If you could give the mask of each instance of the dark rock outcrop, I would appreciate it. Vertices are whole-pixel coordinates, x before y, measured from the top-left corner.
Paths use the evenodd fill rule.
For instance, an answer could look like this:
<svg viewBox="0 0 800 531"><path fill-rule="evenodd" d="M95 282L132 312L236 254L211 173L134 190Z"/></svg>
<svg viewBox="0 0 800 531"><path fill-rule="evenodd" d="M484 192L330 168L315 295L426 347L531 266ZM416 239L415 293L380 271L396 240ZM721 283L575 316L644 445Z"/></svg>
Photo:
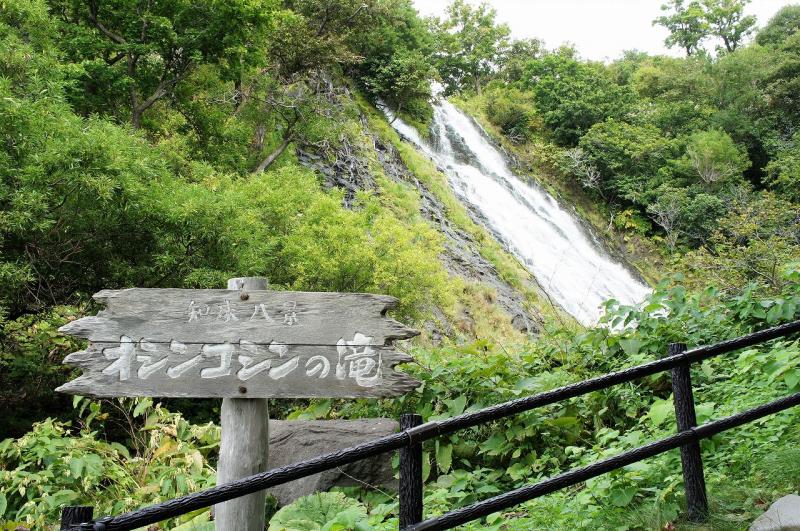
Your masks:
<svg viewBox="0 0 800 531"><path fill-rule="evenodd" d="M327 190L335 188L341 189L345 192L343 202L345 207L352 208L357 192L364 190L371 190L375 188L374 179L366 162L355 153L351 145L345 140L341 146L332 154L332 161L327 157L321 156L310 149L301 147L297 149L297 158L301 164L316 171L323 179L323 187Z"/></svg>
<svg viewBox="0 0 800 531"><path fill-rule="evenodd" d="M390 419L364 419L348 421L341 420L319 421L291 421L269 420L269 468L273 469L313 458L317 456L353 446L399 431L399 423ZM317 492L326 491L335 486L373 486L386 489L397 490L389 454L383 454L348 465L271 488L267 492L274 496L281 506L289 504L297 498Z"/></svg>
<svg viewBox="0 0 800 531"><path fill-rule="evenodd" d="M794 495L788 495L778 500L762 515L750 526L749 531L800 531L800 496Z"/></svg>

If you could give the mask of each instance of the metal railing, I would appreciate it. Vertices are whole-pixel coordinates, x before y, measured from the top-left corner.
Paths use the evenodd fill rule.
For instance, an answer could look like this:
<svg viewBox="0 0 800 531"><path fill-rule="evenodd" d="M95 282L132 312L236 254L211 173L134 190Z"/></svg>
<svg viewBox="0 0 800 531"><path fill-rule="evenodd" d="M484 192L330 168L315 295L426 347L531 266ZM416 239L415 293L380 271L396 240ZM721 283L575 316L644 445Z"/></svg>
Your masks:
<svg viewBox="0 0 800 531"><path fill-rule="evenodd" d="M349 448L319 456L313 459L279 468L123 514L92 520L92 507L65 507L60 529L74 531L119 531L139 528L268 488L388 452L400 450L400 475L399 492L400 528L409 531L448 529L634 463L680 447L688 514L690 519L702 520L708 512L708 507L699 441L766 416L800 405L800 392L735 415L697 426L690 373L691 364L716 356L800 332L800 320L790 323L712 345L687 350L683 344L672 344L664 358L617 372L610 373L556 389L443 420L423 423L418 415L402 415L400 432ZM427 440L628 382L671 369L674 403L678 427L676 434L590 465L566 472L536 484L523 487L423 521L422 464L422 443Z"/></svg>

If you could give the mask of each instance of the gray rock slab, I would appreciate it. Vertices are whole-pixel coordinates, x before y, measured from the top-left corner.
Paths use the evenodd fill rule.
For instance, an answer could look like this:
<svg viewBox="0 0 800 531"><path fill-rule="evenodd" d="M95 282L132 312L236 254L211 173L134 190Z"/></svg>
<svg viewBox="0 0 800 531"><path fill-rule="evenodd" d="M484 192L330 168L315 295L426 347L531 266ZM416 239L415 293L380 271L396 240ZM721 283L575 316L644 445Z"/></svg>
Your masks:
<svg viewBox="0 0 800 531"><path fill-rule="evenodd" d="M766 512L753 522L748 531L800 531L800 496L794 495L788 495L776 501Z"/></svg>
<svg viewBox="0 0 800 531"><path fill-rule="evenodd" d="M341 420L319 421L291 421L269 420L269 468L273 469L306 460L328 453L360 444L387 435L395 433L399 430L399 423L391 419L365 419L349 421ZM281 506L289 504L297 498L317 492L325 491L335 486L362 486L369 485L391 490L397 489L391 463L392 455L387 453L271 488L267 492L275 497Z"/></svg>

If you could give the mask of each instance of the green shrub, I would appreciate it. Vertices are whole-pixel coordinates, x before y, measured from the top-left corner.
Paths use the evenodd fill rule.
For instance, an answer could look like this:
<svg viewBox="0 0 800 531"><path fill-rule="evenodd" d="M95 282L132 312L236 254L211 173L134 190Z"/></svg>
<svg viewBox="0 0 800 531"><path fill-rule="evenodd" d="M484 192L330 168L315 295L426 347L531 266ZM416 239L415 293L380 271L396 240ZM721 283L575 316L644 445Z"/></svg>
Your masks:
<svg viewBox="0 0 800 531"><path fill-rule="evenodd" d="M491 123L499 127L502 134L509 138L513 143L520 144L530 140L539 127L532 103L527 95L521 91L513 89L486 91L486 114Z"/></svg>
<svg viewBox="0 0 800 531"><path fill-rule="evenodd" d="M76 398L75 402L80 408L82 429L49 419L35 425L32 431L18 439L5 439L0 446L0 519L22 522L29 527L41 528L59 520L61 507L65 505L93 505L96 515L115 514L215 485L215 475L208 459L215 455L219 440L219 429L211 424L203 426L191 425L180 417L152 404L149 399L118 402L130 427L128 445L106 441L97 430L108 416L99 403ZM179 521L191 519L191 515Z"/></svg>
<svg viewBox="0 0 800 531"><path fill-rule="evenodd" d="M269 531L368 531L372 529L368 524L367 509L356 500L347 497L340 492L323 492L302 497L275 513L269 523Z"/></svg>
<svg viewBox="0 0 800 531"><path fill-rule="evenodd" d="M70 400L68 396L54 393L54 389L68 380L72 370L62 365L61 361L68 353L78 350L80 343L59 333L58 328L82 314L81 310L73 307L55 307L50 311L22 316L14 320L4 322L0 331L0 408L6 412L0 431L0 439L11 436L19 436L28 431L33 423L48 416L70 417Z"/></svg>

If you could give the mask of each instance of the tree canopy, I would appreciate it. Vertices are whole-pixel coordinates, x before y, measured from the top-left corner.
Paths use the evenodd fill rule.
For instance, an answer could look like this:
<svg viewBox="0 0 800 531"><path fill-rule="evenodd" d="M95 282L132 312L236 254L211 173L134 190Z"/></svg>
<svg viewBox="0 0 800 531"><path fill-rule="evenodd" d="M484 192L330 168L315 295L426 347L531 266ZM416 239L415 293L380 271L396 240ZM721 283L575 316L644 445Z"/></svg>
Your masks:
<svg viewBox="0 0 800 531"><path fill-rule="evenodd" d="M434 29L440 58L437 65L448 94L469 87L479 93L492 74L497 71L499 64L507 49L510 30L506 24L497 24L496 19L496 11L484 2L475 7L464 0L455 0L447 7L447 17L443 20L434 22Z"/></svg>

